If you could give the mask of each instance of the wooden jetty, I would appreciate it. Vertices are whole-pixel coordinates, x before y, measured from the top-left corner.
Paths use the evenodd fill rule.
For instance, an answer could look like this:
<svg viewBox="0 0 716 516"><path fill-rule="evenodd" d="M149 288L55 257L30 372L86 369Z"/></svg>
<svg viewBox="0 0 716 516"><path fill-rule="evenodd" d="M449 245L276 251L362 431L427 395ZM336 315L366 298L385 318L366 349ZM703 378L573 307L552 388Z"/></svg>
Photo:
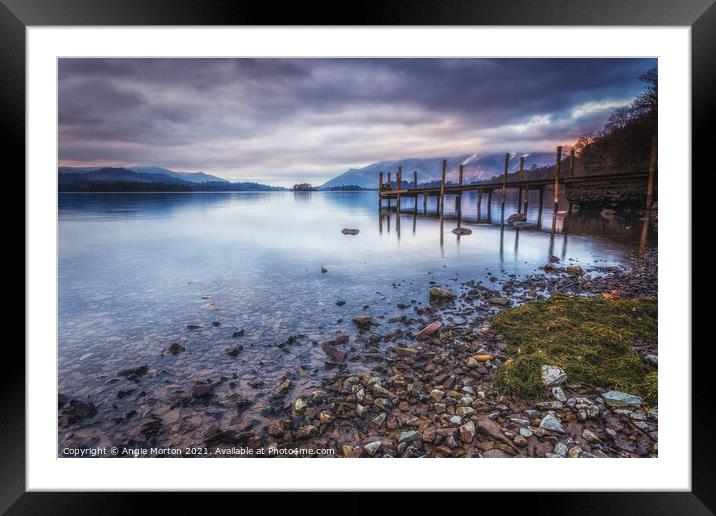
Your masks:
<svg viewBox="0 0 716 516"><path fill-rule="evenodd" d="M482 210L483 196L487 195L487 222L492 222L492 214L493 193L497 191L500 195L500 222L504 225L505 213L505 200L508 189L518 189L518 213L527 213L529 191L537 191L539 204L537 223L541 224L544 202L545 190L550 186L553 193L553 206L552 231L554 232L558 212L560 188L564 188L569 205L569 214L574 207L569 191L582 189L589 186L606 184L613 188L622 185L645 184L643 197L646 210L650 211L654 201L654 193L656 177L656 139L653 139L649 167L648 171L629 173L574 176L575 161L574 150L570 152L567 177L562 174L562 147L557 147L554 178L527 178L524 169L524 158L520 158L519 175L515 178L508 178L510 154L505 155L504 171L501 178L464 185L464 173L461 165L458 174L458 184L446 184L447 162L442 160L441 181L439 186L419 186L417 172L413 172L412 182L405 186L402 180L402 167L398 167L396 182L391 182L391 172L387 173L387 183L383 182L384 172L379 173L379 209L383 209L383 201L387 200L388 208L391 209L391 200L395 199L396 210L400 212L401 198L414 198L413 210L417 213L419 199L422 195L423 214L427 214L427 203L430 196L437 198L437 215L443 220L445 212L445 196L455 196L455 209L458 219L462 219L462 195L466 192L475 192L477 196L477 222L482 222Z"/></svg>

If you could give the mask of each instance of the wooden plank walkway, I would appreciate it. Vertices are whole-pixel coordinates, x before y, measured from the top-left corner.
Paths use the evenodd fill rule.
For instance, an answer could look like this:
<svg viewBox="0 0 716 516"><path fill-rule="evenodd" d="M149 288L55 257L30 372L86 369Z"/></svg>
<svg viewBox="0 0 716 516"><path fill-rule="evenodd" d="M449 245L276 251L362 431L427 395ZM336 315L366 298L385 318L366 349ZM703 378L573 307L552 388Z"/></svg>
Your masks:
<svg viewBox="0 0 716 516"><path fill-rule="evenodd" d="M645 194L645 208L650 214L654 199L653 191L656 173L657 149L657 141L655 136L651 144L648 171L634 173L608 174L575 177L575 154L573 148L570 152L566 177L562 177L562 146L557 146L554 178L527 179L524 167L524 157L520 157L520 166L517 178L509 178L509 162L511 158L509 153L505 153L503 178L464 185L464 165L459 165L458 184L446 184L447 160L442 161L441 181L439 186L419 186L417 172L413 172L412 188L402 188L402 167L398 167L394 186L391 180L391 172L387 173L387 183L383 182L383 171L379 175L379 211L383 209L383 200L386 199L390 211L392 198L396 200L395 205L397 213L401 212L401 196L415 199L413 211L417 213L419 196L423 195L423 213L427 214L427 201L430 196L438 197L438 214L442 221L445 211L445 195L455 195L455 210L458 216L458 228L462 217L462 194L466 192L477 192L477 221L481 223L483 194L487 193L487 208L488 220L492 221L492 204L494 190L500 190L500 224L505 225L505 205L507 189L518 188L518 213L528 214L528 192L536 189L539 193L539 203L537 224L541 224L544 207L544 195L547 187L552 185L553 207L552 232L555 233L559 203L560 185L561 182L569 199L570 186L594 184L607 181L611 184L626 183L646 179ZM570 199L568 213L572 214L573 204Z"/></svg>
<svg viewBox="0 0 716 516"><path fill-rule="evenodd" d="M618 174L609 174L560 178L560 183L566 185L612 180L618 182L625 182L637 179L648 179L649 173L646 171L642 172ZM502 188L503 183L500 179L469 184L445 184L444 191L446 195L466 192L485 191ZM383 189L378 192L382 198L395 197L399 194L404 195L441 195L442 186L419 187L412 186L412 188L392 189ZM505 182L506 188L526 188L535 189L555 184L553 179L548 178L544 179L527 179L521 180L510 179ZM393 188L396 184L385 184L384 187Z"/></svg>

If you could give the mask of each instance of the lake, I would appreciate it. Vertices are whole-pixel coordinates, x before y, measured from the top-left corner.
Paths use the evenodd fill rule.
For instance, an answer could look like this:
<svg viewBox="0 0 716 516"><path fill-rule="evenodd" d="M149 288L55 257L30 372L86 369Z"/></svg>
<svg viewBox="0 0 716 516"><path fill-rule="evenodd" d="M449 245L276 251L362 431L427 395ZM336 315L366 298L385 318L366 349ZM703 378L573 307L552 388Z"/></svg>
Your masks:
<svg viewBox="0 0 716 516"><path fill-rule="evenodd" d="M546 194L542 230L516 230L507 224L501 231L498 195L493 205L492 224L476 224L476 200L474 194L464 196L462 227L471 229L473 234L459 237L451 232L456 226L453 200L446 200L446 220L435 219L435 199L427 206L432 215L414 214L411 199L403 199L401 214L379 215L377 192L59 194L59 391L74 398L90 397L100 411L92 424L59 433L60 443L79 442L110 446L141 431L146 417L158 417L169 431L162 438L165 445L195 445L210 424L256 425L264 420L270 394L287 374L295 381L295 395L320 387L326 356L320 345L340 332L353 336L356 330L350 319L367 314L388 327L391 320L428 303L428 289L434 285L455 289L464 281L533 274L555 254L562 262L577 263L585 267L621 265L638 254L640 246L656 246L656 229L643 241L639 219L602 218L599 213L575 212L565 225L566 201L561 201L556 234L551 234L551 196ZM207 408L175 408L173 401L198 381L226 378L217 391L220 402ZM117 374L120 370L148 364L148 373L139 382ZM252 401L250 407L236 415L236 397ZM515 200L508 196L505 215L517 212ZM530 199L529 220L537 220L536 199ZM187 351L172 355L165 350L177 342ZM346 367L360 371L364 363L348 360ZM359 228L359 235L342 235L342 228Z"/></svg>

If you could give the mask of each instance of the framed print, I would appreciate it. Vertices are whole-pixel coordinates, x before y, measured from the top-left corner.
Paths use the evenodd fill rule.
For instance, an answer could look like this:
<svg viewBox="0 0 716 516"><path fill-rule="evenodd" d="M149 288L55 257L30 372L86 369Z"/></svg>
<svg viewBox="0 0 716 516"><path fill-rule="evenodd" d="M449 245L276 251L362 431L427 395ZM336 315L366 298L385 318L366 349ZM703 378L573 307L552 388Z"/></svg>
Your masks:
<svg viewBox="0 0 716 516"><path fill-rule="evenodd" d="M2 7L3 118L15 175L24 170L26 201L26 335L24 388L17 366L6 375L7 415L0 424L9 444L2 457L3 508L12 513L126 511L137 500L116 491L540 491L514 501L536 511L710 513L714 506L708 362L691 340L691 170L702 162L711 120L715 7L712 2L589 4L535 6L526 2L401 5L386 2L349 20L330 14L317 26L310 9L264 12L256 7L157 3L144 7L74 0L63 8L45 3L5 1Z"/></svg>

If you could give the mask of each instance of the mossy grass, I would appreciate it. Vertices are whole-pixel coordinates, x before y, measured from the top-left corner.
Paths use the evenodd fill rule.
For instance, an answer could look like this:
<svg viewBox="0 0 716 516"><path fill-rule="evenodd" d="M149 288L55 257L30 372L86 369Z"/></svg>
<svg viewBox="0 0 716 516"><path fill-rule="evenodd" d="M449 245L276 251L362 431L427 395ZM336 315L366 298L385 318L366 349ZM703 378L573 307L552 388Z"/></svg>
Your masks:
<svg viewBox="0 0 716 516"><path fill-rule="evenodd" d="M492 328L505 337L508 345L507 351L515 358L512 362L501 366L496 373L495 385L503 391L519 398L534 399L544 397L546 391L541 383L541 367L545 364L560 366L567 374L569 383L578 383L586 386L613 389L641 396L648 402L655 402L657 394L657 375L655 369L643 363L635 352L633 346L637 342L657 342L657 299L653 297L613 300L608 300L601 297L583 297L558 294L548 299L535 301L504 311L493 320Z"/></svg>

